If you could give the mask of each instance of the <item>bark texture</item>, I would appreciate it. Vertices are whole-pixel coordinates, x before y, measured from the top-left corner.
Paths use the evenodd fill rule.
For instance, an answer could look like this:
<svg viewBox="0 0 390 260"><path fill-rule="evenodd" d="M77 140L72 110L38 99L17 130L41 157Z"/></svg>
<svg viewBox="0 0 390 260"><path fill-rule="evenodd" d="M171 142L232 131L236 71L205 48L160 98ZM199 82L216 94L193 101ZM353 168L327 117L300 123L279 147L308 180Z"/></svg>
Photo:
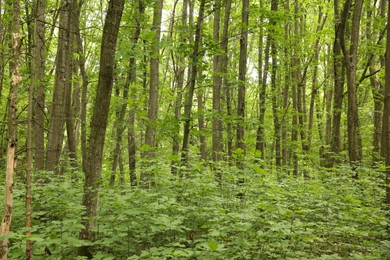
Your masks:
<svg viewBox="0 0 390 260"><path fill-rule="evenodd" d="M115 53L119 27L124 7L124 0L110 0L104 24L101 48L100 60L99 77L96 97L94 102L92 119L91 119L89 143L88 150L88 157L86 158L85 169L83 169L85 176L83 203L86 209L83 219L83 228L80 234L80 238L84 240L94 241L96 234L94 230L96 226L96 217L98 209L98 197L102 166L103 150L112 90L113 85ZM84 246L79 249L80 255L92 258L91 246Z"/></svg>

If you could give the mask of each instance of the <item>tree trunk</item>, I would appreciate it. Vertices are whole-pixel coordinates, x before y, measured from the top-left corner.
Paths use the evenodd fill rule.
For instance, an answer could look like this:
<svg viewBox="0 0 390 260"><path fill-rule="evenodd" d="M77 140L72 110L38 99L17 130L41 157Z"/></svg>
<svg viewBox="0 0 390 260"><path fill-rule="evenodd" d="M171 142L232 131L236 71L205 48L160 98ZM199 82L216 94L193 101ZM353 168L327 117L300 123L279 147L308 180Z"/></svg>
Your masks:
<svg viewBox="0 0 390 260"><path fill-rule="evenodd" d="M344 38L346 23L348 19L348 9L345 8L340 16L339 8L339 4L338 0L334 0L335 26L335 36L333 48L334 79L334 90L333 121L332 128L331 153L328 157L328 162L326 166L330 168L333 167L334 163L338 160L338 156L341 150L341 119L342 107L344 92L344 88L345 66L342 58L341 39Z"/></svg>
<svg viewBox="0 0 390 260"><path fill-rule="evenodd" d="M88 86L89 82L87 74L85 68L85 54L83 50L83 45L81 37L79 28L76 28L76 33L79 59L78 59L81 77L82 77L81 98L80 116L81 126L80 140L81 142L82 166L83 172L85 172L88 153L87 152L87 98Z"/></svg>
<svg viewBox="0 0 390 260"><path fill-rule="evenodd" d="M213 59L213 124L212 147L213 152L212 156L214 164L218 169L218 162L222 160L222 122L221 118L222 114L221 107L221 88L222 84L221 65L221 54L214 54ZM220 28L221 0L215 0L215 8L213 26L213 40L215 44L219 43L220 39ZM220 182L221 177L217 168L217 178Z"/></svg>
<svg viewBox="0 0 390 260"><path fill-rule="evenodd" d="M185 58L183 54L178 54L179 56L177 59L177 69L175 73L176 91L176 97L174 106L175 120L175 128L172 141L173 141L172 150L172 156L173 158L171 164L171 174L177 174L178 158L178 154L180 150L180 125L182 102L182 96L184 82L185 66ZM187 26L188 14L187 10L188 6L188 0L183 0L181 19L181 25L184 29ZM179 42L184 43L186 42L186 34L184 31L180 33L179 39L180 38Z"/></svg>
<svg viewBox="0 0 390 260"><path fill-rule="evenodd" d="M232 155L232 125L230 119L232 114L231 109L231 103L230 86L228 82L228 77L227 73L228 69L228 38L231 8L232 0L226 0L225 5L223 30L222 33L220 48L223 53L218 60L219 64L221 68L222 79L221 88L225 90L221 92L225 94L226 111L228 119L226 128L227 142L227 159L230 159Z"/></svg>
<svg viewBox="0 0 390 260"><path fill-rule="evenodd" d="M0 48L0 103L2 100L2 94L4 78L4 71L5 67L4 56L4 49L2 48ZM4 45L4 34L3 13L3 8L2 10L3 5L2 0L0 0L0 43L3 47Z"/></svg>
<svg viewBox="0 0 390 260"><path fill-rule="evenodd" d="M385 84L384 101L382 133L381 150L381 154L384 159L386 168L385 171L386 199L386 203L390 205L390 26L387 26L386 54L385 59ZM388 5L387 24L390 24L390 5Z"/></svg>
<svg viewBox="0 0 390 260"><path fill-rule="evenodd" d="M13 213L13 194L14 174L16 166L17 127L17 111L18 89L19 83L22 79L19 72L20 40L20 8L19 1L13 1L13 40L12 49L13 51L11 67L11 82L9 95L8 118L8 143L6 165L4 201L4 206L3 217L0 230L0 236L8 236L11 225ZM0 241L0 259L8 259L8 248L9 240L5 239Z"/></svg>
<svg viewBox="0 0 390 260"><path fill-rule="evenodd" d="M98 196L100 183L105 135L107 125L114 73L114 63L119 27L124 7L124 0L110 0L104 24L101 48L99 75L96 98L94 103L92 119L91 120L88 152L88 156L85 164L86 168L84 169L85 177L83 203L86 209L83 219L83 228L80 233L80 238L84 240L94 241L96 237L94 229L96 226L96 217L98 209ZM83 246L78 249L80 255L92 258L91 246Z"/></svg>
<svg viewBox="0 0 390 260"><path fill-rule="evenodd" d="M359 164L360 164L363 158L362 149L362 142L360 134L360 129L358 112L357 91L357 82L356 77L358 58L358 50L360 26L360 21L362 10L363 0L356 0L354 6L353 14L352 18L351 39L349 50L348 54L345 47L342 46L346 62L347 72L348 101L348 111L347 115L348 133L348 148L349 158L351 165L353 169Z"/></svg>
<svg viewBox="0 0 390 260"><path fill-rule="evenodd" d="M35 159L35 166L37 170L44 170L44 150L45 138L44 134L45 114L44 107L45 109L45 60L46 56L45 37L45 12L46 0L35 0L33 12L35 20L34 23L34 35L32 53L32 63L31 84L34 88L33 109L33 136Z"/></svg>
<svg viewBox="0 0 390 260"><path fill-rule="evenodd" d="M316 99L317 101L318 89L318 65L321 46L320 45L320 36L317 36L314 46L313 65L312 86L312 91L310 100L309 113L308 131L307 142L307 152L310 152L312 143L312 134L314 122L315 104ZM323 28L325 24L326 20L327 17L323 15L322 9L323 8L319 7L318 18L318 24L316 32L319 33ZM317 115L319 115L318 112Z"/></svg>
<svg viewBox="0 0 390 260"><path fill-rule="evenodd" d="M61 5L59 28L58 47L57 46L56 66L55 81L53 93L53 98L51 112L51 116L46 155L46 160L45 169L48 171L54 171L59 163L63 143L66 109L66 93L71 83L70 78L71 74L72 48L70 33L71 27L71 14L74 0L62 0Z"/></svg>
<svg viewBox="0 0 390 260"><path fill-rule="evenodd" d="M150 61L150 79L148 115L148 121L145 134L145 143L147 147L147 150L145 154L148 159L153 159L156 146L155 139L158 108L159 79L159 49L160 35L162 14L163 4L163 0L154 0L153 26L152 30L154 30L155 34L154 42L152 44L151 54ZM153 185L153 180L151 180L153 178L152 173L142 171L141 176L141 184L148 187L150 180Z"/></svg>
<svg viewBox="0 0 390 260"><path fill-rule="evenodd" d="M380 64L380 68L384 66L384 56L378 57L373 53L368 63L370 75L374 75L370 77L371 88L374 104L374 121L373 142L373 146L372 157L373 165L375 168L379 162L380 164L381 158L380 154L381 146L382 119L383 101L383 88L384 90L383 82L380 81L377 75L375 75L377 65ZM374 22L375 17L372 17L372 10L369 10L367 14L367 30L368 40L373 46L375 43L373 36L377 34L372 31L373 27L372 23ZM383 20L385 18L386 8L386 0L380 0L380 15Z"/></svg>
<svg viewBox="0 0 390 260"><path fill-rule="evenodd" d="M200 146L199 145L200 153L200 157L203 164L207 164L207 148L205 132L205 124L204 109L205 97L204 90L205 86L199 84L197 93L198 121L199 138ZM198 78L201 79L202 77L202 71L198 71Z"/></svg>
<svg viewBox="0 0 390 260"><path fill-rule="evenodd" d="M278 69L277 60L277 50L275 37L272 37L271 42L271 53L272 63L271 78L272 100L272 106L274 126L275 151L275 162L277 167L281 167L281 130L280 121L278 113L278 104L277 100L278 92L276 81L277 67ZM271 5L271 11L278 12L278 0L272 0ZM276 25L275 21L273 21L273 24Z"/></svg>
<svg viewBox="0 0 390 260"><path fill-rule="evenodd" d="M265 158L265 146L264 129L265 117L266 105L265 107L266 98L267 80L269 69L269 63L270 43L271 37L269 32L267 36L265 49L264 54L264 61L263 58L263 36L264 30L262 25L263 23L263 18L261 15L260 20L260 26L261 24L259 36L258 59L258 75L259 81L258 83L260 88L259 101L259 125L257 129L256 147L256 151L260 152L260 157L263 161ZM264 1L260 0L260 8L263 9L263 2ZM264 63L264 70L263 67L263 61Z"/></svg>
<svg viewBox="0 0 390 260"><path fill-rule="evenodd" d="M245 122L246 88L247 57L248 35L249 6L249 0L243 0L242 3L241 31L240 44L239 72L238 79L238 89L237 112L238 120L237 131L236 136L237 140L236 148L240 150L244 156L245 152L244 130L245 128L244 124ZM239 158L240 162L243 158ZM241 163L238 164L241 165Z"/></svg>
<svg viewBox="0 0 390 260"><path fill-rule="evenodd" d="M194 48L191 59L190 72L190 79L186 101L184 107L184 113L183 117L184 121L183 137L182 152L181 157L182 163L187 164L189 157L189 142L191 122L191 115L193 100L197 71L197 67L199 60L199 49L201 38L201 29L203 22L205 0L201 0L197 22L196 27L195 40L194 44Z"/></svg>
<svg viewBox="0 0 390 260"><path fill-rule="evenodd" d="M112 171L110 179L110 185L113 186L115 182L116 169L121 157L121 147L122 137L125 130L125 125L124 120L127 107L127 101L129 94L129 90L131 87L131 100L135 100L136 96L136 89L135 85L136 81L136 63L135 54L131 54L131 57L129 61L129 67L124 87L122 100L122 104L117 112L117 118L115 138L116 142L113 156L113 160ZM134 177L135 171L135 135L134 131L135 115L135 105L131 104L129 117L128 123L128 127L133 128L128 130L128 146L129 158L130 180ZM143 0L139 0L136 8L135 21L135 30L133 35L131 38L132 45L131 49L133 53L134 52L141 32L141 28L140 24L144 10L144 5L142 1ZM134 184L134 180L130 183Z"/></svg>

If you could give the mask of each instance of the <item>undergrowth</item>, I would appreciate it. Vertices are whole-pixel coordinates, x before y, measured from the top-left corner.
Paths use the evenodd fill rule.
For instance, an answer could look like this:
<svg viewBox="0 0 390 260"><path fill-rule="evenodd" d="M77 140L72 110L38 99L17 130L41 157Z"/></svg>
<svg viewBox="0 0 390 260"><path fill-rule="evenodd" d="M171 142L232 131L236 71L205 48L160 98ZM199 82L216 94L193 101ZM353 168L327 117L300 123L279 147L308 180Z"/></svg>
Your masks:
<svg viewBox="0 0 390 260"><path fill-rule="evenodd" d="M187 173L185 178L170 175L169 170L156 163L154 170L157 185L149 190L102 186L100 193L97 239L94 243L95 253L94 259L386 259L390 258L390 244L387 231L389 223L383 202L384 192L381 174L373 170L362 171L358 180L354 180L348 168L339 168L332 171L313 170L304 177L293 177L288 174L278 174L253 166L243 171L231 166L222 168L223 182L219 185L209 167L197 166ZM33 185L33 222L32 237L35 259L77 259L77 248L85 242L78 240L83 209L81 205L82 195L82 182L56 176L49 183ZM15 205L10 242L10 259L24 259L25 232L24 223L24 185L19 182L15 188ZM245 181L239 185L238 179Z"/></svg>

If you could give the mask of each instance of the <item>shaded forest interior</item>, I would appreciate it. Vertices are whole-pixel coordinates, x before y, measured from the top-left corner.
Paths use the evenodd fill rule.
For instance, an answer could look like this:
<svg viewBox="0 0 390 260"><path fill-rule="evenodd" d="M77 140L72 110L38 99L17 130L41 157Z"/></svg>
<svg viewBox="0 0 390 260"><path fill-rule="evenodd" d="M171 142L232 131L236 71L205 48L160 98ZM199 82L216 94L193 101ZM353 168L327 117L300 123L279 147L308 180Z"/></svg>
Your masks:
<svg viewBox="0 0 390 260"><path fill-rule="evenodd" d="M286 0L138 0L132 1L36 0L30 1L0 0L0 148L4 207L0 235L0 259L326 259L390 259L389 207L390 202L390 4L385 0Z"/></svg>

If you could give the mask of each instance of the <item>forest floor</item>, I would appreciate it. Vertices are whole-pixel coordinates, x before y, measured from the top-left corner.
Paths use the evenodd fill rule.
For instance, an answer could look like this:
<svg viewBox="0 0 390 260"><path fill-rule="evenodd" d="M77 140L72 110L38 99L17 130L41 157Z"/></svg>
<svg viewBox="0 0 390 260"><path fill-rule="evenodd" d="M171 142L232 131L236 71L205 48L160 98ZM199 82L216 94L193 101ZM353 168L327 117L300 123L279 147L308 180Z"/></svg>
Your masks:
<svg viewBox="0 0 390 260"><path fill-rule="evenodd" d="M169 175L169 168L156 164L151 171L155 172L156 186L150 189L132 189L128 187L110 187L103 184L109 182L104 178L100 194L97 240L93 243L96 253L93 259L390 259L389 223L386 208L383 202L385 194L381 172L370 169L361 169L358 180L352 179L353 174L346 165L331 171L306 169L306 177L294 177L288 174L277 174L253 165L244 171L228 166L223 171L223 182L219 186L208 167L198 165L191 170L186 179ZM34 242L34 259L81 259L76 257L77 247L87 243L78 239L83 209L81 203L83 191L82 179L75 181L63 176L54 178L47 184L35 185L33 189L33 234L30 239ZM19 179L15 187L15 206L10 241L10 259L24 259L25 242L24 227L24 185ZM243 178L244 184L236 184Z"/></svg>

